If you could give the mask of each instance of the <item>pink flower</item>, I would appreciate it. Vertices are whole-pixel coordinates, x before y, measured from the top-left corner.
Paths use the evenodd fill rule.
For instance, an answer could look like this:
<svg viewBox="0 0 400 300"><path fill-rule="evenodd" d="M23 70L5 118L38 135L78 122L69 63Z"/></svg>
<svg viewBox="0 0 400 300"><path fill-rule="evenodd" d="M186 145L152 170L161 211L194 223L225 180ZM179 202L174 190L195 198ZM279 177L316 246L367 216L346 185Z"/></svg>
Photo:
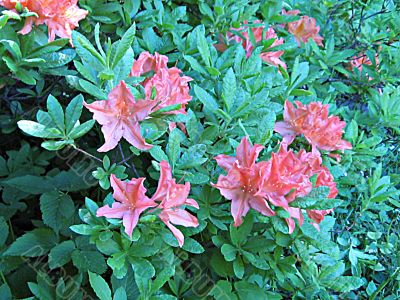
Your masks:
<svg viewBox="0 0 400 300"><path fill-rule="evenodd" d="M134 77L142 76L142 75L151 71L157 72L161 69L167 69L168 57L164 55L160 55L160 54L156 52L153 56L149 52L145 51L140 54L138 59L134 61L130 74L130 76L136 76Z"/></svg>
<svg viewBox="0 0 400 300"><path fill-rule="evenodd" d="M0 4L8 9L15 9L15 5L19 2L22 6L32 12L36 13L39 17L30 17L26 18L25 24L19 33L26 34L30 32L34 23L37 26L42 24L46 24L48 28L49 41L53 41L56 35L63 38L71 38L72 30L79 25L79 21L85 18L88 13L88 11L81 9L77 6L78 0L61 0L57 1L51 0L22 0L18 1L14 0L5 0L0 2Z"/></svg>
<svg viewBox="0 0 400 300"><path fill-rule="evenodd" d="M122 219L125 231L131 238L132 233L138 222L140 214L145 210L149 208L157 205L154 200L150 199L145 195L146 189L143 185L145 178L132 179L128 182L121 181L112 174L110 178L111 185L114 191L113 197L116 201L111 206L105 205L97 210L96 216L101 217Z"/></svg>
<svg viewBox="0 0 400 300"><path fill-rule="evenodd" d="M139 122L146 118L155 104L155 102L142 100L136 101L124 81L121 81L110 93L107 100L96 101L90 104L84 103L84 106L94 114L93 117L98 123L102 125L101 129L104 135L105 142L103 146L98 149L99 152L105 152L115 148L122 137L124 137L130 144L139 149L144 150L150 149L152 145L146 143L144 139L141 135Z"/></svg>
<svg viewBox="0 0 400 300"><path fill-rule="evenodd" d="M166 114L186 114L186 105L192 98L189 94L189 87L188 83L193 79L187 76L181 76L182 71L175 67L169 68L167 67L168 57L157 53L152 55L148 52L142 52L137 60L133 64L130 76L141 76L146 73L152 71L156 73L153 76L145 79L142 83L146 94L146 100L153 101L155 102L152 112L170 106L180 104L181 108L164 113Z"/></svg>
<svg viewBox="0 0 400 300"><path fill-rule="evenodd" d="M288 31L293 34L299 46L303 43L307 43L310 38L314 40L317 45L323 46L323 38L319 34L320 27L316 25L316 21L314 18L307 16L301 16L299 21L292 22L288 23ZM281 14L288 15L297 15L301 12L298 10L294 10L286 11L283 9Z"/></svg>
<svg viewBox="0 0 400 300"><path fill-rule="evenodd" d="M336 116L328 116L328 105L324 105L320 102L313 102L308 105L304 105L298 101L294 101L298 108L295 108L293 104L288 101L285 102L284 117L284 121L276 123L274 130L282 135L284 144L289 145L294 139L298 135L302 134L313 147L313 151L317 151L317 148L322 150L329 151L351 149L352 145L348 142L342 139L342 137L346 123L342 121Z"/></svg>
<svg viewBox="0 0 400 300"><path fill-rule="evenodd" d="M275 214L269 206L263 196L259 195L265 175L266 167L265 163L255 163L259 153L264 147L256 144L253 148L245 136L242 140L236 151L236 157L232 157L225 155L219 155L215 158L219 166L227 172L227 175L220 175L217 183L211 185L217 188L224 197L232 201L231 208L231 212L234 219L234 226L238 226L243 222L242 218L246 215L250 208L252 208L267 216L271 216Z"/></svg>
<svg viewBox="0 0 400 300"><path fill-rule="evenodd" d="M241 43L246 53L246 57L250 57L254 49L254 45L252 44L248 30L252 32L255 42L258 43L262 42L264 40L275 39L270 48L283 44L284 42L283 38L278 38L272 26L265 30L265 26L251 27L247 26L248 21L244 21L244 26L238 29L231 29L232 31L236 31L242 35L244 39L237 35L227 32L227 38L228 42L233 41ZM280 58L284 53L284 51L271 51L267 52L264 52L260 54L261 59L267 63L276 66L281 66L286 69L286 65ZM221 43L216 45L217 50L222 51L226 50L226 45ZM261 20L257 20L252 23L255 24L261 24ZM265 31L263 36L264 29Z"/></svg>
<svg viewBox="0 0 400 300"><path fill-rule="evenodd" d="M151 99L159 104L153 108L153 112L166 107L178 104L180 104L182 108L167 112L165 114L186 114L186 105L192 98L189 94L189 87L188 82L192 80L192 78L185 76L180 76L182 71L175 67L169 69L165 68L161 69L151 78L146 82L144 86L146 94L146 99ZM155 97L152 99L153 90L155 90Z"/></svg>
<svg viewBox="0 0 400 300"><path fill-rule="evenodd" d="M199 224L197 218L186 211L182 207L186 205L194 207L198 209L199 207L196 201L188 197L190 190L190 183L186 182L185 184L177 184L172 177L171 166L165 161L160 162L160 176L158 186L156 191L152 198L153 201L161 201L158 208L163 209L159 215L160 218L172 232L177 239L180 247L182 247L184 243L184 237L181 231L171 224L186 226L184 227L197 227Z"/></svg>
<svg viewBox="0 0 400 300"><path fill-rule="evenodd" d="M278 153L273 153L271 159L267 162L268 166L263 185L260 194L266 198L273 205L283 208L289 213L290 217L285 219L288 225L290 235L294 231L295 225L293 218L298 219L300 227L304 219L300 208L289 207L289 203L293 201L298 197L303 197L310 193L312 189L312 184L309 178L317 173L316 186L326 186L330 188L329 198L335 198L337 194L337 189L333 177L327 168L321 165L322 160L319 154L308 152L301 150L296 154L291 150L287 151L285 146L282 146ZM323 213L313 209L310 213ZM328 213L334 210L330 210L325 213Z"/></svg>

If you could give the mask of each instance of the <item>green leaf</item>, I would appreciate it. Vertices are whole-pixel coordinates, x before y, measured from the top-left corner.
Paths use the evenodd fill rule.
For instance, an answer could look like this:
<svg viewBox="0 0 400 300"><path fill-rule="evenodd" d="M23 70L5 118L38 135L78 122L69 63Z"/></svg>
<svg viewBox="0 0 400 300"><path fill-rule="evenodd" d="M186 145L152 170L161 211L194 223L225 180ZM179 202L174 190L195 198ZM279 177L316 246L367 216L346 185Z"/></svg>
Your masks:
<svg viewBox="0 0 400 300"><path fill-rule="evenodd" d="M203 144L196 144L198 145L191 146L188 150L184 152L180 159L178 161L177 167L180 169L188 169L197 166L201 165L207 161L207 158L202 157L205 155L206 150L206 146Z"/></svg>
<svg viewBox="0 0 400 300"><path fill-rule="evenodd" d="M116 290L113 297L113 300L127 300L127 295L125 290L122 286L117 289Z"/></svg>
<svg viewBox="0 0 400 300"><path fill-rule="evenodd" d="M15 42L11 40L7 40L4 39L0 40L0 43L4 45L5 47L13 56L18 61L22 58L22 54L19 46L18 43Z"/></svg>
<svg viewBox="0 0 400 300"><path fill-rule="evenodd" d="M222 98L224 102L226 110L229 113L234 103L235 96L236 90L236 77L234 72L232 68L229 68L223 80L223 85Z"/></svg>
<svg viewBox="0 0 400 300"><path fill-rule="evenodd" d="M180 145L181 141L181 135L179 130L178 129L174 129L170 134L168 141L167 150L167 154L169 158L169 163L170 161L172 167L173 169L175 165L177 160L180 155L181 151Z"/></svg>
<svg viewBox="0 0 400 300"><path fill-rule="evenodd" d="M152 157L159 162L164 161L162 160L168 161L168 157L162 149L161 146L155 145L149 151Z"/></svg>
<svg viewBox="0 0 400 300"><path fill-rule="evenodd" d="M282 297L278 294L273 293L264 291L265 290L261 288L257 285L256 284L245 281L239 281L234 283L234 285L240 299L269 299L273 300L278 299L282 299Z"/></svg>
<svg viewBox="0 0 400 300"><path fill-rule="evenodd" d="M204 26L202 27L198 27L197 30L197 47L202 58L204 62L207 66L211 66L211 57L209 48L209 44L206 39L204 35L204 30L205 32Z"/></svg>
<svg viewBox="0 0 400 300"><path fill-rule="evenodd" d="M6 242L9 232L9 228L5 219L1 215L0 220L0 246L4 245L5 241Z"/></svg>
<svg viewBox="0 0 400 300"><path fill-rule="evenodd" d="M304 209L309 209L324 210L333 208L339 206L342 202L341 200L337 199L326 198L329 193L330 188L325 186L320 186L313 189L307 196L303 197L299 197L289 204L293 207L298 207Z"/></svg>
<svg viewBox="0 0 400 300"><path fill-rule="evenodd" d="M236 258L237 253L237 249L231 245L229 244L223 244L221 248L221 252L223 255L226 261L234 261Z"/></svg>
<svg viewBox="0 0 400 300"><path fill-rule="evenodd" d="M88 81L81 79L79 79L79 84L82 89L87 93L93 96L97 99L102 100L108 99L107 95L99 88L95 85L91 83Z"/></svg>
<svg viewBox="0 0 400 300"><path fill-rule="evenodd" d="M25 133L32 136L42 138L59 138L63 135L53 133L46 129L46 126L33 121L26 120L22 120L17 122L19 128Z"/></svg>
<svg viewBox="0 0 400 300"><path fill-rule="evenodd" d="M237 278L242 279L244 274L244 266L243 261L239 255L233 263L233 265L234 273Z"/></svg>
<svg viewBox="0 0 400 300"><path fill-rule="evenodd" d="M233 245L238 246L243 244L247 239L250 235L251 231L253 227L253 218L251 214L248 214L245 218L243 223L238 227L236 227L231 224L230 227L230 235Z"/></svg>
<svg viewBox="0 0 400 300"><path fill-rule="evenodd" d="M202 245L195 240L189 237L186 237L183 245L182 248L183 249L191 253L199 254L204 252L205 251Z"/></svg>
<svg viewBox="0 0 400 300"><path fill-rule="evenodd" d="M126 31L122 38L118 43L115 55L112 62L112 68L116 68L115 67L119 62L131 46L133 42L134 36L135 38L136 27L135 23L133 23L130 28Z"/></svg>
<svg viewBox="0 0 400 300"><path fill-rule="evenodd" d="M90 271L99 274L106 272L107 266L105 260L103 256L100 252L96 251L85 250L81 250L75 249L72 254L72 260L74 265L83 272Z"/></svg>
<svg viewBox="0 0 400 300"><path fill-rule="evenodd" d="M70 226L70 229L74 232L78 234L85 235L90 235L95 232L96 232L96 228L95 230L92 226L85 224L81 224L77 225L74 225Z"/></svg>
<svg viewBox="0 0 400 300"><path fill-rule="evenodd" d="M95 120L90 120L73 128L69 134L68 133L68 138L72 139L73 140L81 137L91 130L93 127L95 123Z"/></svg>
<svg viewBox="0 0 400 300"><path fill-rule="evenodd" d="M47 150L52 151L56 151L61 149L68 145L70 145L74 144L74 141L72 140L63 140L61 141L46 141L41 143L41 146Z"/></svg>
<svg viewBox="0 0 400 300"><path fill-rule="evenodd" d="M343 292L343 293L358 289L359 288L365 283L362 279L355 276L340 276L342 277L338 277L333 280L325 281L323 281L323 284L327 287L337 292Z"/></svg>
<svg viewBox="0 0 400 300"><path fill-rule="evenodd" d="M83 100L84 100L82 95L77 95L79 96L74 97L68 105L65 112L65 123L67 136L74 127L76 123L79 119L81 115L83 106Z"/></svg>
<svg viewBox="0 0 400 300"><path fill-rule="evenodd" d="M81 58L86 59L89 53L92 57L96 58L101 65L106 66L106 63L103 57L97 52L95 48L85 36L76 31L72 31L72 39L73 43L76 48L77 52Z"/></svg>
<svg viewBox="0 0 400 300"><path fill-rule="evenodd" d="M195 95L196 95L198 99L202 102L205 108L211 111L215 111L219 108L218 104L214 98L202 88L199 86L195 85L194 88Z"/></svg>
<svg viewBox="0 0 400 300"><path fill-rule="evenodd" d="M39 228L31 231L21 236L13 243L10 246L3 255L8 256L20 256L35 257L44 255L48 253L56 244L57 240L56 236L53 231L53 230L45 228Z"/></svg>
<svg viewBox="0 0 400 300"><path fill-rule="evenodd" d="M75 250L75 245L73 241L69 240L67 240L55 246L55 247L50 250L49 257L48 261L50 269L53 269L61 267L70 261L72 252Z"/></svg>
<svg viewBox="0 0 400 300"><path fill-rule="evenodd" d="M112 300L111 294L111 290L107 283L100 275L90 272L89 273L88 271L90 284L97 296L100 300Z"/></svg>
<svg viewBox="0 0 400 300"><path fill-rule="evenodd" d="M40 207L44 223L49 226L57 233L62 229L73 215L75 211L74 203L69 195L59 192L56 191L43 194L40 198Z"/></svg>
<svg viewBox="0 0 400 300"><path fill-rule="evenodd" d="M143 258L140 258L136 257L130 259L132 265L133 271L134 269L135 274L143 278L149 279L153 277L155 274L155 270L152 264L147 260Z"/></svg>
<svg viewBox="0 0 400 300"><path fill-rule="evenodd" d="M56 98L51 95L49 95L47 99L47 106L48 112L51 118L58 128L63 132L65 131L64 117L64 113L63 109L61 105Z"/></svg>

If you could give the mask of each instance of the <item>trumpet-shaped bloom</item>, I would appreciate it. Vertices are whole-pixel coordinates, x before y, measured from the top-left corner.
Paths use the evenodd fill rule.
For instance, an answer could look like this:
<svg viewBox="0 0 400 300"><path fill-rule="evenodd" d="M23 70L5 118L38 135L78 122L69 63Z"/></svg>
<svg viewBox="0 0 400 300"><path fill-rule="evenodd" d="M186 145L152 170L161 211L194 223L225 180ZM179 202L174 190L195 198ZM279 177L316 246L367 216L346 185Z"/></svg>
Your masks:
<svg viewBox="0 0 400 300"><path fill-rule="evenodd" d="M145 119L151 111L156 102L142 100L136 101L124 81L121 81L110 93L107 100L96 101L90 104L84 103L84 106L94 114L93 117L98 123L102 125L101 129L105 139L105 144L98 149L99 152L105 152L115 148L122 137L123 137L132 145L139 149L144 150L150 149L152 145L146 143L141 134L139 122Z"/></svg>
<svg viewBox="0 0 400 300"><path fill-rule="evenodd" d="M322 150L329 151L351 149L352 145L348 142L342 139L342 137L346 123L342 121L336 116L328 116L328 105L323 105L319 102L313 102L308 105L304 105L300 102L296 101L297 108L295 108L293 104L288 101L285 102L284 117L284 121L276 123L274 130L283 136L283 143L287 145L291 143L297 135L303 134L309 143L313 146L313 150L317 151L317 148Z"/></svg>
<svg viewBox="0 0 400 300"><path fill-rule="evenodd" d="M217 183L212 185L217 188L224 197L232 201L231 206L231 212L234 219L234 226L239 226L243 221L242 217L246 215L251 207L266 216L271 216L275 214L273 210L269 206L267 202L260 193L265 175L266 169L266 163L255 163L259 153L264 147L260 145L255 145L252 147L245 136L242 140L236 151L236 157L232 157L225 155L218 155L215 159L220 167L227 171L227 175L220 175Z"/></svg>
<svg viewBox="0 0 400 300"><path fill-rule="evenodd" d="M264 40L274 39L273 43L270 46L270 48L283 44L284 42L283 38L278 38L273 28L271 26L266 30L264 26L252 27L247 26L248 21L244 21L244 26L238 29L232 29L232 31L236 31L241 34L241 36L228 32L227 35L227 42L233 41L241 43L246 53L246 57L250 57L253 51L254 47L250 37L249 30L250 30L255 42L258 43L262 42ZM286 65L280 58L284 53L284 51L268 51L260 54L261 59L267 63L276 66L281 66L286 69ZM222 51L226 50L226 45L221 43L216 45L217 50ZM257 20L252 23L255 24L260 24L261 20Z"/></svg>
<svg viewBox="0 0 400 300"><path fill-rule="evenodd" d="M189 87L188 82L192 80L192 78L185 76L180 76L182 71L175 67L167 69L161 69L151 78L146 82L144 86L146 94L146 99L151 99L158 104L153 108L153 112L159 109L174 105L180 104L182 108L166 112L166 114L186 114L186 105L192 98L189 94ZM153 90L155 90L155 97L152 99Z"/></svg>
<svg viewBox="0 0 400 300"><path fill-rule="evenodd" d="M165 112L165 114L186 114L186 105L192 98L189 94L189 87L188 83L193 79L187 76L181 76L182 71L175 67L169 68L167 67L168 57L156 52L153 56L148 52L142 52L139 57L134 63L131 70L130 76L140 76L151 71L155 73L152 77L145 79L142 83L145 90L146 100L155 102L152 112L170 106L179 104L182 106L178 109Z"/></svg>
<svg viewBox="0 0 400 300"><path fill-rule="evenodd" d="M299 46L303 43L307 43L310 38L314 40L317 45L323 46L323 38L319 34L320 27L316 25L316 21L314 18L307 16L301 16L299 21L292 22L288 23L288 31L293 34ZM292 10L288 11L282 10L282 14L287 15L297 15L301 12L298 10Z"/></svg>
<svg viewBox="0 0 400 300"><path fill-rule="evenodd" d="M188 197L190 190L190 183L186 182L185 184L177 184L172 177L171 166L165 161L160 162L160 176L158 186L156 191L152 198L153 201L161 201L158 207L162 210L159 215L160 218L172 232L178 241L180 247L182 247L184 243L184 237L181 231L172 224L188 227L197 227L199 224L197 218L185 210L184 210L183 206L191 206L199 209L199 207L196 201Z"/></svg>
<svg viewBox="0 0 400 300"><path fill-rule="evenodd" d="M19 2L23 8L26 8L30 11L36 13L39 17L27 17L24 26L19 33L26 34L32 30L32 25L37 25L46 24L48 28L49 41L53 41L56 35L63 38L71 38L72 30L79 25L79 21L85 18L88 13L88 11L81 9L77 6L78 0L62 0L58 1L50 0L22 0L18 1L14 0L5 0L0 2L0 4L8 9L15 9L15 5Z"/></svg>
<svg viewBox="0 0 400 300"><path fill-rule="evenodd" d="M263 186L260 193L271 203L275 206L282 207L290 214L290 218L285 219L288 225L289 233L293 232L295 227L295 223L293 219L298 219L300 227L303 222L303 216L300 208L289 207L289 203L299 197L303 197L312 191L312 183L309 178L317 173L316 183L316 187L321 186L326 186L330 188L330 192L328 197L335 198L337 194L337 188L332 176L327 168L321 165L322 159L318 153L307 152L302 150L295 154L292 150L287 151L286 147L282 146L278 153L273 153L270 161L267 162L269 167L264 180ZM311 212L317 214L321 217L321 212L315 210ZM325 213L329 213L332 210L329 210Z"/></svg>
<svg viewBox="0 0 400 300"><path fill-rule="evenodd" d="M161 69L167 69L168 57L164 55L161 55L157 52L153 55L146 51L140 54L137 60L134 61L130 74L130 76L135 76L137 77L142 75L151 71L157 72Z"/></svg>
<svg viewBox="0 0 400 300"><path fill-rule="evenodd" d="M132 235L133 230L136 226L138 222L140 214L147 209L157 205L154 200L150 199L145 195L146 189L143 185L145 178L132 179L128 182L121 181L112 174L110 179L111 185L114 191L113 193L113 197L116 201L110 206L106 205L98 209L96 215L99 217L103 216L109 218L123 219L123 225L128 236Z"/></svg>

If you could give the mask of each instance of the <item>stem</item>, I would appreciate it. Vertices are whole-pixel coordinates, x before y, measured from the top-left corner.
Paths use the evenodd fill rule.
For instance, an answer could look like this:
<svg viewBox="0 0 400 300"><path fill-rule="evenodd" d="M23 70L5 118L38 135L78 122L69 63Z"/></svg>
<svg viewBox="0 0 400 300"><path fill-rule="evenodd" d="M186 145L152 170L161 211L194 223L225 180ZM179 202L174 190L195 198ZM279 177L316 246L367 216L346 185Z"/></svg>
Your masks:
<svg viewBox="0 0 400 300"><path fill-rule="evenodd" d="M12 225L10 218L8 221L11 235L12 240L15 241L15 237Z"/></svg>
<svg viewBox="0 0 400 300"><path fill-rule="evenodd" d="M77 147L78 146L73 146L75 150L95 160L101 163L104 162L101 159L89 153L84 150Z"/></svg>
<svg viewBox="0 0 400 300"><path fill-rule="evenodd" d="M129 168L130 167L132 168L134 173L137 178L139 178L139 174L136 169L133 163L129 165L127 162L130 158L131 158L135 155L131 155L127 158L125 158L122 148L121 144L118 144L119 148L122 159L122 161L118 164L123 164L127 167Z"/></svg>
<svg viewBox="0 0 400 300"><path fill-rule="evenodd" d="M374 293L370 296L369 300L372 300L376 298L376 297L384 288L394 277L396 277L400 270L400 267L398 267L392 275L386 281L382 282Z"/></svg>

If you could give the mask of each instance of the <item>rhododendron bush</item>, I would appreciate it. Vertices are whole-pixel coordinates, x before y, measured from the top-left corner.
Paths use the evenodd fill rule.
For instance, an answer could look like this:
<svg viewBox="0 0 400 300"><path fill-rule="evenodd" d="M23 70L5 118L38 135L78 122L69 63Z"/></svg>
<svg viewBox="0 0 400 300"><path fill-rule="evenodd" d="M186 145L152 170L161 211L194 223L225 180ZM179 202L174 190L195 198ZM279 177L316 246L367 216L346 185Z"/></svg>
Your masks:
<svg viewBox="0 0 400 300"><path fill-rule="evenodd" d="M399 174L400 134L400 4L393 0L341 1L251 1L247 0L161 1L134 0L124 1L89 0L61 1L0 0L0 125L1 129L0 184L0 299L218 299L400 299L400 178Z"/></svg>

